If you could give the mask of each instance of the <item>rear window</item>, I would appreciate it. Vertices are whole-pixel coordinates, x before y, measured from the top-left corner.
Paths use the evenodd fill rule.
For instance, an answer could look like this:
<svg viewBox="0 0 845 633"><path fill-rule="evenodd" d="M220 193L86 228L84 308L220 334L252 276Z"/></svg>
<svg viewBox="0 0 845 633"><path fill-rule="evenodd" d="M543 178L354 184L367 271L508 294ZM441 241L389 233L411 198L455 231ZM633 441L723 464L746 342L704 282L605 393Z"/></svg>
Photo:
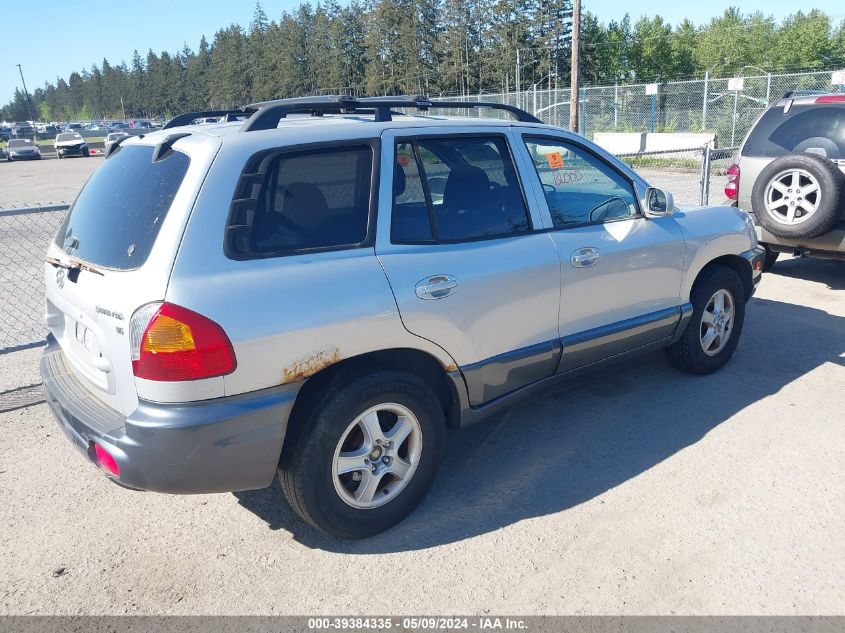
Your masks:
<svg viewBox="0 0 845 633"><path fill-rule="evenodd" d="M836 160L845 159L845 107L838 105L814 105L812 106L795 106L785 115L782 107L772 108L763 115L752 131L742 151L742 156L757 157L777 157L792 153L814 153Z"/></svg>
<svg viewBox="0 0 845 633"><path fill-rule="evenodd" d="M183 152L171 151L156 162L152 162L154 148L150 146L124 146L100 166L80 193L58 231L56 241L68 254L87 262L107 268L126 270L141 267L150 253L165 217L189 167L189 158Z"/></svg>
<svg viewBox="0 0 845 633"><path fill-rule="evenodd" d="M259 172L262 182L256 196L250 195L253 177L245 174L234 202L227 232L227 253L236 258L264 257L318 249L334 249L354 247L364 242L368 234L373 152L369 145L353 146L281 153L271 158L257 158L263 164Z"/></svg>

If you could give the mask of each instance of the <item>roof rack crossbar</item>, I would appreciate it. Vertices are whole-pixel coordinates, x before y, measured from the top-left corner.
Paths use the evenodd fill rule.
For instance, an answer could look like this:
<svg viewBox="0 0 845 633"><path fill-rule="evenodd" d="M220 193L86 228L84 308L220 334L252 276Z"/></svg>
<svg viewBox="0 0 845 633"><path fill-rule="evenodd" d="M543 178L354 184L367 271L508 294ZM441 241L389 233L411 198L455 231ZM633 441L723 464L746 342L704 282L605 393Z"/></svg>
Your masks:
<svg viewBox="0 0 845 633"><path fill-rule="evenodd" d="M209 117L218 117L230 115L248 115L252 113L247 109L237 109L235 110L224 110L202 111L184 113L177 116L172 119L165 124L162 129L167 129L191 124L195 119Z"/></svg>
<svg viewBox="0 0 845 633"><path fill-rule="evenodd" d="M346 96L321 96L286 99L252 104L243 109L256 112L241 127L242 132L277 128L280 120L294 113L308 113L315 116L322 114L373 114L376 121L391 121L394 109L405 108L419 110L425 112L431 109L465 109L488 108L507 112L519 122L542 123L539 119L525 111L511 105L479 101L433 101L421 96L413 97L379 97L357 98Z"/></svg>

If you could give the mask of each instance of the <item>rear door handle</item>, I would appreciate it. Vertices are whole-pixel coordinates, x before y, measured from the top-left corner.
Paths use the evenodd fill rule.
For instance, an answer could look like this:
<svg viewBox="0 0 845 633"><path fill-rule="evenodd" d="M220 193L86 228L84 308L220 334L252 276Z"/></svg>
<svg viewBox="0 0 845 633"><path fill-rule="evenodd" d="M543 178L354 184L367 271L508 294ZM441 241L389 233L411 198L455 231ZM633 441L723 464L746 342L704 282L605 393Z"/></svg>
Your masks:
<svg viewBox="0 0 845 633"><path fill-rule="evenodd" d="M584 247L572 252L570 258L571 265L574 267L589 267L598 263L601 259L601 253L597 248L589 247Z"/></svg>
<svg viewBox="0 0 845 633"><path fill-rule="evenodd" d="M458 281L454 275L434 275L422 280L416 284L415 290L418 298L426 300L439 299L444 298L454 293L458 287Z"/></svg>

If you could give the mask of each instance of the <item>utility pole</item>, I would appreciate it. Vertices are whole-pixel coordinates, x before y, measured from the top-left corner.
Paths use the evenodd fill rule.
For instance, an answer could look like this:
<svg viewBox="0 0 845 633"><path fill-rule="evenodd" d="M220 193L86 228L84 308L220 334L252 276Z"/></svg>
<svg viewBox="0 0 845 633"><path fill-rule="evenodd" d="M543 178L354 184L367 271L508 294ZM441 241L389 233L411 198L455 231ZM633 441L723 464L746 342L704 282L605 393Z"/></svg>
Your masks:
<svg viewBox="0 0 845 633"><path fill-rule="evenodd" d="M32 111L31 102L26 86L24 78L22 71L21 64L17 64L22 81L22 83L24 90L30 121L35 122Z"/></svg>
<svg viewBox="0 0 845 633"><path fill-rule="evenodd" d="M572 27L571 71L569 127L572 132L578 132L579 124L580 62L580 33L581 11L581 0L573 0Z"/></svg>

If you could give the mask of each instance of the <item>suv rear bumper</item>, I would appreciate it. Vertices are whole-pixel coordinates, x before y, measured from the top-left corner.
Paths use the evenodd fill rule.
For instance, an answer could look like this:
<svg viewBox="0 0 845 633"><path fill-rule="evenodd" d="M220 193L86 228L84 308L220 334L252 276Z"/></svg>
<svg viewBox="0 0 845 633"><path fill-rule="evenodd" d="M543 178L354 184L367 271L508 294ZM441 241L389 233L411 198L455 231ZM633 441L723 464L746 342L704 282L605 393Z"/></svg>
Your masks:
<svg viewBox="0 0 845 633"><path fill-rule="evenodd" d="M777 252L796 253L803 256L809 256L828 259L845 259L845 226L838 224L830 231L823 235L811 238L799 239L782 238L771 234L759 225L755 226L760 243L767 245Z"/></svg>
<svg viewBox="0 0 845 633"><path fill-rule="evenodd" d="M40 363L45 398L68 438L95 464L93 442L98 443L112 455L121 471L118 477L106 475L118 484L135 489L171 493L201 493L224 492L262 488L270 485L275 475L290 413L301 383L295 383L251 393L199 402L166 404L141 401L135 412L125 416L105 405L89 392L66 366L61 348L50 335Z"/></svg>

